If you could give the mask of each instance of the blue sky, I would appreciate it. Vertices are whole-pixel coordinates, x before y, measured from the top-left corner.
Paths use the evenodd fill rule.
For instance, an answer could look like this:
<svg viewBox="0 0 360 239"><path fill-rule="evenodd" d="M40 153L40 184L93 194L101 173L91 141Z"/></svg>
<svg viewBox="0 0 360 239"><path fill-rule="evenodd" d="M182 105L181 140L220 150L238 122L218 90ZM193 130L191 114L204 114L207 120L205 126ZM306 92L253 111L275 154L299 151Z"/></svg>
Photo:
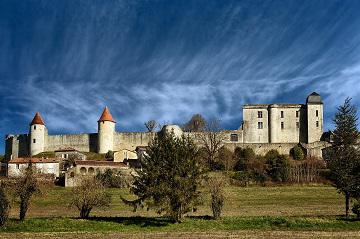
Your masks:
<svg viewBox="0 0 360 239"><path fill-rule="evenodd" d="M306 1L284 0L273 1L263 0L234 1L226 0L153 1L119 0L31 0L0 0L0 135L27 133L29 124L36 111L40 111L47 125L50 134L61 133L96 132L98 119L104 106L108 105L117 123L117 131L144 131L144 121L155 119L160 123L184 123L195 113L200 113L209 118L221 118L224 129L237 129L242 119L242 103L304 103L306 96L314 90L321 94L325 104L325 119L326 129L332 128L331 119L337 107L348 96L353 97L353 103L359 106L360 74L360 0L312 0ZM0 141L0 153L4 152L4 140Z"/></svg>

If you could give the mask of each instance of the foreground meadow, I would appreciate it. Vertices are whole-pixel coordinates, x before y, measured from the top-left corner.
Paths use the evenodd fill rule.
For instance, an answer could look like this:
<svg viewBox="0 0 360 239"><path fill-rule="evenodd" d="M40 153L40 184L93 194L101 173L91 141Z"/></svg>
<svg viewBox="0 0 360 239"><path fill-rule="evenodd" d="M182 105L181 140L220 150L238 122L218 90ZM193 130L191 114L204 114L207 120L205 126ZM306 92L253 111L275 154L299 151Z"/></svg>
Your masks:
<svg viewBox="0 0 360 239"><path fill-rule="evenodd" d="M196 212L191 214L181 224L173 224L153 212L143 209L136 212L121 202L120 196L131 197L126 189L109 189L112 195L112 202L109 208L103 210L97 209L92 211L90 220L78 220L78 212L74 209L68 207L71 188L53 187L43 197L34 197L25 222L17 221L18 213L17 205L13 205L11 211L11 218L6 227L0 229L2 238L70 238L101 238L105 235L118 238L137 238L141 237L166 238L178 237L187 238L206 238L210 236L217 237L240 237L255 238L261 236L269 238L294 237L305 238L310 236L323 237L360 237L360 221L346 220L342 217L343 211L343 197L332 187L324 185L307 186L240 187L230 186L226 187L226 194L227 198L223 213L223 218L218 221L210 220L209 198L204 197L204 205L200 206Z"/></svg>

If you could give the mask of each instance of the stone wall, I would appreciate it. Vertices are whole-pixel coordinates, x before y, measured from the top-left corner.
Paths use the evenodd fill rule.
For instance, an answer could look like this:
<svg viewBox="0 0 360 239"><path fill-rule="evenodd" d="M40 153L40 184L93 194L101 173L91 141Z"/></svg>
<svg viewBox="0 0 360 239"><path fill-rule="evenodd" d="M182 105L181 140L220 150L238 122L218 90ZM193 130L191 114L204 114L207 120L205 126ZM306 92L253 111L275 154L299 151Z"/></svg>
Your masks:
<svg viewBox="0 0 360 239"><path fill-rule="evenodd" d="M296 145L298 144L296 143L227 143L226 142L225 147L232 151L234 151L236 147L245 148L250 148L254 150L255 154L260 155L264 155L269 151L273 149L277 150L280 154L289 154L291 149Z"/></svg>
<svg viewBox="0 0 360 239"><path fill-rule="evenodd" d="M5 144L5 156L6 160L10 160L12 158L10 157L16 158L21 157L25 157L29 156L29 138L27 134L22 134L20 135L10 135L6 137Z"/></svg>
<svg viewBox="0 0 360 239"><path fill-rule="evenodd" d="M57 135L48 135L47 138L45 147L45 151L54 151L63 148L70 147L75 149L79 151L90 152L97 152L97 134L95 133L93 134L79 134Z"/></svg>
<svg viewBox="0 0 360 239"><path fill-rule="evenodd" d="M132 132L130 133L116 132L114 136L114 151L118 151L124 149L135 151L136 147L139 146L147 146L152 139L153 139L156 134L157 133L141 132Z"/></svg>

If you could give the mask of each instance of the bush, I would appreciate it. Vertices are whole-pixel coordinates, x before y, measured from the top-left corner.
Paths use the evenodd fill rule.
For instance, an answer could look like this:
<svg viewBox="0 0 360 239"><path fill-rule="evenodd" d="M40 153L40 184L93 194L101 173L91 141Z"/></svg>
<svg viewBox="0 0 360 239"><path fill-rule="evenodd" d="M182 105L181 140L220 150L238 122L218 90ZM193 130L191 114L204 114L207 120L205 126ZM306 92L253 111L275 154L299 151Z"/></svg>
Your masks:
<svg viewBox="0 0 360 239"><path fill-rule="evenodd" d="M233 152L232 152L228 149L224 147L221 147L219 150L218 155L219 163L220 161L226 171L233 170L233 169L235 165L234 157L233 156Z"/></svg>
<svg viewBox="0 0 360 239"><path fill-rule="evenodd" d="M0 226L3 226L6 222L8 218L10 209L10 203L6 195L2 186L0 188Z"/></svg>
<svg viewBox="0 0 360 239"><path fill-rule="evenodd" d="M360 202L358 199L354 204L352 208L352 212L357 215L357 218L360 219Z"/></svg>
<svg viewBox="0 0 360 239"><path fill-rule="evenodd" d="M294 146L291 150L290 153L293 158L293 159L298 160L303 160L304 158L304 153L302 148L298 145Z"/></svg>
<svg viewBox="0 0 360 239"><path fill-rule="evenodd" d="M247 186L249 183L251 178L251 174L249 172L245 171L238 171L234 173L231 177L231 178L240 182L241 186Z"/></svg>
<svg viewBox="0 0 360 239"><path fill-rule="evenodd" d="M209 178L208 183L211 196L211 208L213 213L213 217L215 220L220 218L225 199L223 189L225 185L225 182L223 178L218 177L214 178Z"/></svg>
<svg viewBox="0 0 360 239"><path fill-rule="evenodd" d="M285 182L289 180L290 163L288 159L285 155L280 155L278 151L276 150L270 150L265 156L267 167L267 172L269 176L273 179L273 181L281 182Z"/></svg>
<svg viewBox="0 0 360 239"><path fill-rule="evenodd" d="M238 147L235 150L234 155L234 159L236 163L235 166L235 170L240 171L246 171L248 162L253 160L256 159L256 155L253 150L254 149L248 148L242 149Z"/></svg>

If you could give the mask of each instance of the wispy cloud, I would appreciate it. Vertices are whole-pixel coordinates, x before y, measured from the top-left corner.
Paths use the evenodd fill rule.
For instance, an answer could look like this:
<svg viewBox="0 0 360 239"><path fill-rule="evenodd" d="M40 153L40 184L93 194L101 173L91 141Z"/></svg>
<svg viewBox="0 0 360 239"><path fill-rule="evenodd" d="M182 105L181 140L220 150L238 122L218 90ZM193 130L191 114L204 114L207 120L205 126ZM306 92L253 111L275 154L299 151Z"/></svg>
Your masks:
<svg viewBox="0 0 360 239"><path fill-rule="evenodd" d="M360 101L356 97L360 89L358 82L360 75L360 20L356 2L337 3L305 1L301 3L277 1L272 2L234 1L226 4L219 1L193 1L162 4L156 1L109 1L105 4L97 1L61 2L55 1L50 3L42 2L38 5L26 4L0 4L0 29L0 33L5 40L0 42L0 76L2 83L0 87L2 109L0 132L4 134L19 128L25 129L35 111L41 111L51 132L96 132L96 123L104 106L108 105L117 121L118 130L125 131L144 130L143 124L146 120L155 119L160 123L183 123L195 113L200 113L209 118L221 118L224 127L231 129L239 127L242 115L241 105L247 103L266 103L279 102L304 103L307 95L316 90L323 96L326 109L326 128L332 127L330 119L336 107L347 96L354 97L354 104L360 105Z"/></svg>

